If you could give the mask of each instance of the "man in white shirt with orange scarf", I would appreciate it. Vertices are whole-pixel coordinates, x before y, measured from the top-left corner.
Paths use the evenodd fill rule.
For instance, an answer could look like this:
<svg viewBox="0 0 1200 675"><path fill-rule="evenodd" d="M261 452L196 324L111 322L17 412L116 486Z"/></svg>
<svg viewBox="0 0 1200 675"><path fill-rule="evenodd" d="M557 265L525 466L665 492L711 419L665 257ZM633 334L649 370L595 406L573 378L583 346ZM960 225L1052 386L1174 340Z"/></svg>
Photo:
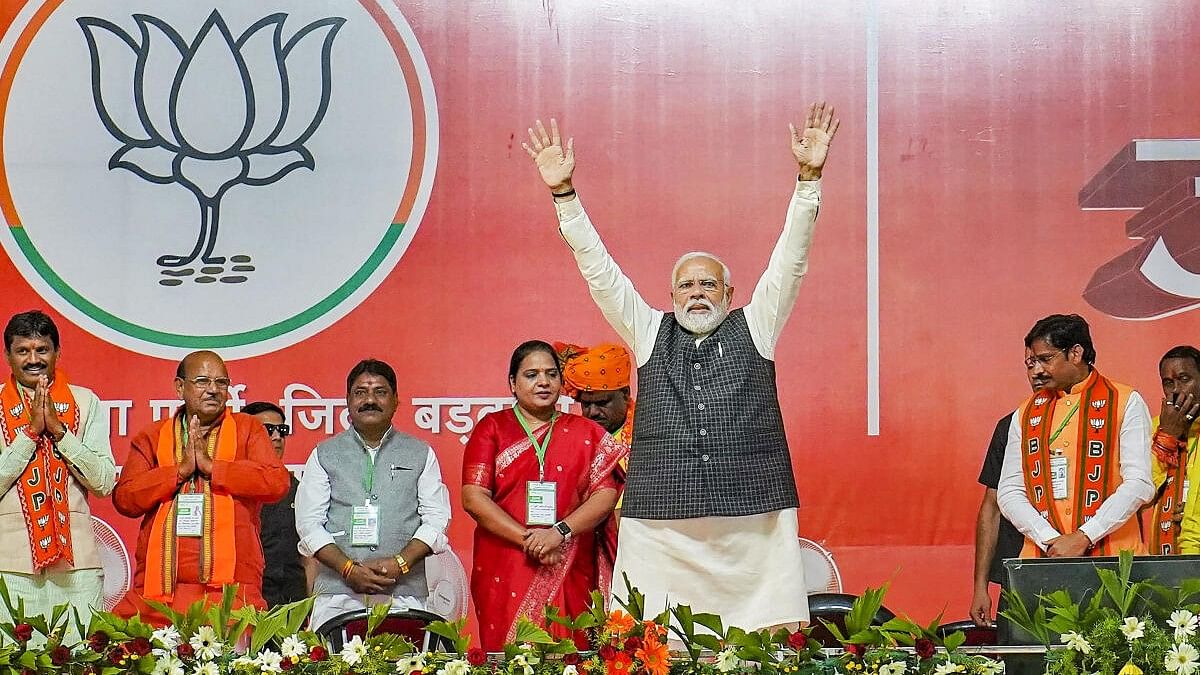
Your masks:
<svg viewBox="0 0 1200 675"><path fill-rule="evenodd" d="M1151 476L1150 413L1142 397L1129 386L1108 380L1095 369L1096 353L1086 321L1077 315L1052 315L1039 320L1025 338L1025 363L1036 392L1016 410L1010 428L997 497L1001 511L1027 538L1021 557L1075 557L1087 555L1114 555L1121 550L1146 553L1136 512L1156 495Z"/></svg>

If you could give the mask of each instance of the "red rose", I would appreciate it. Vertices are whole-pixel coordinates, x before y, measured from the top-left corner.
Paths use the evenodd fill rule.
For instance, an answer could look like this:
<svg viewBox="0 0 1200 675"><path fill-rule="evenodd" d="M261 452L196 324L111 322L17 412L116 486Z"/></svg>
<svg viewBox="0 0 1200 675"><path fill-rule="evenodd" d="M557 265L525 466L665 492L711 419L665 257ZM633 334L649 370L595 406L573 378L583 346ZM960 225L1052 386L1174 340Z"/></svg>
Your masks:
<svg viewBox="0 0 1200 675"><path fill-rule="evenodd" d="M195 649L187 642L183 642L177 646L177 653L180 658L193 658Z"/></svg>
<svg viewBox="0 0 1200 675"><path fill-rule="evenodd" d="M64 646L60 645L52 649L49 656L54 666L61 666L67 663L72 657L71 650Z"/></svg>
<svg viewBox="0 0 1200 675"><path fill-rule="evenodd" d="M20 642L26 642L32 638L33 632L33 628L30 624L24 623L19 623L14 626L13 631L15 639Z"/></svg>
<svg viewBox="0 0 1200 675"><path fill-rule="evenodd" d="M150 654L152 650L152 646L150 640L144 637L138 637L126 643L126 649L129 653L134 654L140 657Z"/></svg>
<svg viewBox="0 0 1200 675"><path fill-rule="evenodd" d="M279 665L282 671L287 671L291 670L295 666L295 662L291 656L286 658L282 659Z"/></svg>
<svg viewBox="0 0 1200 675"><path fill-rule="evenodd" d="M809 638L802 632L798 630L798 631L791 633L788 637L788 645L797 651L802 650L806 647Z"/></svg>
<svg viewBox="0 0 1200 675"><path fill-rule="evenodd" d="M309 657L314 661L323 661L329 656L327 651L322 645L317 645L312 647L309 653Z"/></svg>
<svg viewBox="0 0 1200 675"><path fill-rule="evenodd" d="M616 657L617 651L612 645L608 644L602 646L598 652L599 656L605 661L610 661Z"/></svg>
<svg viewBox="0 0 1200 675"><path fill-rule="evenodd" d="M119 647L114 647L108 651L107 658L108 662L112 665L117 665L125 659L125 651Z"/></svg>
<svg viewBox="0 0 1200 675"><path fill-rule="evenodd" d="M582 659L580 655L576 652L571 652L564 655L562 659L564 665L577 665L581 663Z"/></svg>
<svg viewBox="0 0 1200 675"><path fill-rule="evenodd" d="M634 636L629 638L625 641L623 650L627 654L633 657L635 652L643 646L643 639Z"/></svg>
<svg viewBox="0 0 1200 675"><path fill-rule="evenodd" d="M466 657L469 664L473 666L479 666L484 664L487 660L487 653L482 648L474 647L468 650Z"/></svg>
<svg viewBox="0 0 1200 675"><path fill-rule="evenodd" d="M865 653L866 650L864 645L851 643L845 643L843 646L845 652L855 657L861 658Z"/></svg>
<svg viewBox="0 0 1200 675"><path fill-rule="evenodd" d="M105 632L101 631L97 631L91 635L88 639L91 650L98 653L103 652L108 645L110 641L109 635Z"/></svg>
<svg viewBox="0 0 1200 675"><path fill-rule="evenodd" d="M936 651L936 647L933 641L927 638L921 638L916 641L915 646L915 651L921 660L927 660L933 657Z"/></svg>

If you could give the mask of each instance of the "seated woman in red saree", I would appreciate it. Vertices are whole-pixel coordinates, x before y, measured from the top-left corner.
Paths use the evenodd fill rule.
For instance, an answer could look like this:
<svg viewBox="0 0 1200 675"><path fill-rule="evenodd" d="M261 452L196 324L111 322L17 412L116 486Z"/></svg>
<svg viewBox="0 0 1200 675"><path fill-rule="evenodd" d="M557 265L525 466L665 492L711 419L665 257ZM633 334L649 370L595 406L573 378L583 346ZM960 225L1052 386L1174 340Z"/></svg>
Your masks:
<svg viewBox="0 0 1200 675"><path fill-rule="evenodd" d="M464 452L462 497L464 509L476 520L471 590L478 617L481 646L488 651L498 651L512 639L516 620L523 615L545 627L544 606L551 603L570 616L586 610L592 590L598 588L602 563L594 528L608 517L616 504L618 483L613 470L628 450L614 441L601 426L581 416L561 413L556 409L561 387L559 363L553 348L543 341L528 341L517 348L510 361L509 384L517 402L513 408L486 415L475 428ZM557 637L569 636L560 625L546 627ZM574 636L580 646L587 646L582 634Z"/></svg>

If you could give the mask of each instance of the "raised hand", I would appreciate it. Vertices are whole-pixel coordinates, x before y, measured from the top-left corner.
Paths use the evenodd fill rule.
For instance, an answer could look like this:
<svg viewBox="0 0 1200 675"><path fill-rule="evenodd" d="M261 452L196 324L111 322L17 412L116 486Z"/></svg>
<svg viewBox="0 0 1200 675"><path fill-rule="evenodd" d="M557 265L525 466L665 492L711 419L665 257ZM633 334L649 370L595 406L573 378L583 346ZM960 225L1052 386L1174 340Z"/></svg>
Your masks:
<svg viewBox="0 0 1200 675"><path fill-rule="evenodd" d="M1164 397L1161 405L1159 429L1176 438L1183 438L1195 419L1200 413L1200 404L1192 393L1184 394L1173 394L1169 397Z"/></svg>
<svg viewBox="0 0 1200 675"><path fill-rule="evenodd" d="M196 449L200 433L200 429L198 417L194 415L189 419L188 426L188 441L183 445L182 452L182 458L180 462L177 466L177 475L180 482L188 480L195 474L197 469Z"/></svg>
<svg viewBox="0 0 1200 675"><path fill-rule="evenodd" d="M815 180L820 178L830 145L840 124L840 120L834 117L835 111L833 107L821 102L811 104L808 109L804 129L798 130L793 124L789 124L791 135L791 149L799 167L800 178L804 180Z"/></svg>
<svg viewBox="0 0 1200 675"><path fill-rule="evenodd" d="M571 182L575 164L575 158L573 148L573 138L568 139L566 147L563 147L556 119L551 118L551 131L547 132L541 120L536 120L536 130L532 128L528 129L530 143L522 143L522 146L534 161L546 185L555 193L568 192L571 188Z"/></svg>
<svg viewBox="0 0 1200 675"><path fill-rule="evenodd" d="M196 469L205 476L211 476L212 470L212 458L208 455L207 442L208 438L202 437L200 424L197 416L193 415L189 423L189 442ZM210 429L209 434L216 433L215 429Z"/></svg>

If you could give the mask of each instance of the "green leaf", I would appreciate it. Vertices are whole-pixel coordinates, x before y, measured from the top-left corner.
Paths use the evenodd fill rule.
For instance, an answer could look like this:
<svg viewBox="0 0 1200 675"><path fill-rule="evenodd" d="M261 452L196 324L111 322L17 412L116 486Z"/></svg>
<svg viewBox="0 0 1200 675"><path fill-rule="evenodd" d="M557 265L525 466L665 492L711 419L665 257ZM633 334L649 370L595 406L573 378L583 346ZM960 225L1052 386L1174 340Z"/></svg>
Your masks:
<svg viewBox="0 0 1200 675"><path fill-rule="evenodd" d="M184 615L182 615L169 606L158 601L147 598L144 598L145 603L150 607L155 610L167 619L169 623L178 626L186 623ZM205 603L202 601L196 601L188 611L195 609L198 606L203 607ZM194 622L191 629L194 630Z"/></svg>
<svg viewBox="0 0 1200 675"><path fill-rule="evenodd" d="M949 652L953 652L965 643L966 637L965 633L960 630L947 635L942 641L942 646Z"/></svg>
<svg viewBox="0 0 1200 675"><path fill-rule="evenodd" d="M637 621L644 621L645 611L645 596L630 583L627 573L623 572L622 576L627 592L627 597L624 601L620 597L615 598L620 605Z"/></svg>
<svg viewBox="0 0 1200 675"><path fill-rule="evenodd" d="M850 612L846 615L845 622L847 632L853 634L862 632L871 626L877 613L882 606L882 601L888 587L886 582L881 588L868 588L853 602Z"/></svg>
<svg viewBox="0 0 1200 675"><path fill-rule="evenodd" d="M717 635L724 635L724 629L722 620L720 616L712 613L697 613L692 616L695 623L703 626Z"/></svg>
<svg viewBox="0 0 1200 675"><path fill-rule="evenodd" d="M546 631L526 617L520 617L517 622L514 631L514 638L513 642L517 644L527 643L544 645L549 644L553 644L558 641L551 636Z"/></svg>
<svg viewBox="0 0 1200 675"><path fill-rule="evenodd" d="M720 639L713 635L705 634L698 634L693 637L694 643L704 649L710 650L717 653L723 649Z"/></svg>
<svg viewBox="0 0 1200 675"><path fill-rule="evenodd" d="M466 619L464 618L453 622L439 621L432 622L425 627L426 631L445 638L449 640L454 646L456 651L459 655L463 655L467 652L469 645L470 637L462 635L466 624Z"/></svg>
<svg viewBox="0 0 1200 675"><path fill-rule="evenodd" d="M380 603L371 607L368 615L367 628L367 637L374 636L377 629L387 617L391 607L390 603Z"/></svg>

